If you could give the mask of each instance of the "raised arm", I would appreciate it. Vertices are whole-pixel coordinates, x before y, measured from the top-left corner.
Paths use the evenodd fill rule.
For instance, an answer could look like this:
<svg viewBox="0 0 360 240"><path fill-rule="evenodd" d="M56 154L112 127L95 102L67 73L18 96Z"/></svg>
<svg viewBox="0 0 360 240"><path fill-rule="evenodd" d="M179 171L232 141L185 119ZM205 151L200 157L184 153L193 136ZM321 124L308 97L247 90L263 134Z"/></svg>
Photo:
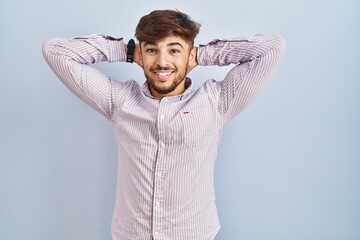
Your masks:
<svg viewBox="0 0 360 240"><path fill-rule="evenodd" d="M224 80L220 82L216 82L217 95L218 99L218 110L226 123L233 118L252 102L262 89L267 81L271 76L285 49L285 42L283 38L278 36L274 36L254 35L256 36L219 40L215 40L206 45L200 45L197 51L197 60L199 65L207 66L212 65L223 66L231 64L237 64L226 76Z"/></svg>
<svg viewBox="0 0 360 240"><path fill-rule="evenodd" d="M47 62L53 71L68 88L85 102L99 112L103 114L106 118L111 119L114 109L114 104L121 93L121 90L125 87L125 83L111 80L108 76L89 65L104 61L113 62L126 60L126 54L123 42L121 38L117 39L105 35L97 34L87 36L68 39L62 39L58 38L48 40L43 43L43 54Z"/></svg>

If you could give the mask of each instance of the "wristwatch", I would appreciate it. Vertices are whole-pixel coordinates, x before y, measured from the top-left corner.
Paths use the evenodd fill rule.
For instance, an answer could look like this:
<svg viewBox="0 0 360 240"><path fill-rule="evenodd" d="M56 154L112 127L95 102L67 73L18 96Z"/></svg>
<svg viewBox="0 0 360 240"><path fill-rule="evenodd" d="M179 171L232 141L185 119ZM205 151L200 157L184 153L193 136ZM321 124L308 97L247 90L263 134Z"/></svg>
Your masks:
<svg viewBox="0 0 360 240"><path fill-rule="evenodd" d="M130 39L127 45L127 57L126 62L133 63L134 59L135 43L136 42L132 39Z"/></svg>

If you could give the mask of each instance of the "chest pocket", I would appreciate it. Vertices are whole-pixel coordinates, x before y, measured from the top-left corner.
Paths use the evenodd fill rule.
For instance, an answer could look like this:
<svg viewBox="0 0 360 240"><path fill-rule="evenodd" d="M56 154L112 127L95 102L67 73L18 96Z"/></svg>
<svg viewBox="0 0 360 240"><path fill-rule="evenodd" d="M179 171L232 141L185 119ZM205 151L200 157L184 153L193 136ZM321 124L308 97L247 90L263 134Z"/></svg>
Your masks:
<svg viewBox="0 0 360 240"><path fill-rule="evenodd" d="M202 108L186 109L182 109L179 113L181 121L181 128L179 134L183 139L182 143L186 146L190 148L196 148L204 144L211 139L208 139L214 137L214 132L215 114L213 113L211 108L201 107Z"/></svg>

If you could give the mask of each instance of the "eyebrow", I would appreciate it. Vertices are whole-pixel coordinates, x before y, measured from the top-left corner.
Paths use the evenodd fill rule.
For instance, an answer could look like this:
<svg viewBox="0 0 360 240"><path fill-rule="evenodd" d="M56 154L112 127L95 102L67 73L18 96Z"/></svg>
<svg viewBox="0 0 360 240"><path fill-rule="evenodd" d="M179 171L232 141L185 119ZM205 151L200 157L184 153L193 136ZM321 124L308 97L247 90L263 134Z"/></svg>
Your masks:
<svg viewBox="0 0 360 240"><path fill-rule="evenodd" d="M152 41L146 41L144 45L144 47L148 45L151 45L156 46L156 43Z"/></svg>
<svg viewBox="0 0 360 240"><path fill-rule="evenodd" d="M178 42L173 42L171 43L170 43L166 46L179 46L184 49L184 47Z"/></svg>
<svg viewBox="0 0 360 240"><path fill-rule="evenodd" d="M169 47L170 46L179 46L184 49L183 45L181 43L177 42L172 42L166 45ZM146 41L144 45L144 47L148 45L154 46L158 46L157 45L154 41Z"/></svg>

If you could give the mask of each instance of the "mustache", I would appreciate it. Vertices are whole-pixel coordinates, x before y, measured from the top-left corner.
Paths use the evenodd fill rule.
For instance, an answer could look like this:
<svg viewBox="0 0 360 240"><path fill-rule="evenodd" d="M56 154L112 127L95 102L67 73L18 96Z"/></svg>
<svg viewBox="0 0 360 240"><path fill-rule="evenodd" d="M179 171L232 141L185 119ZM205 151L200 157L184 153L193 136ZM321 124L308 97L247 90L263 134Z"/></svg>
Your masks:
<svg viewBox="0 0 360 240"><path fill-rule="evenodd" d="M176 69L175 68L167 67L162 67L159 65L158 65L155 67L150 68L150 71L161 70L165 70L163 71L170 70L175 71Z"/></svg>

